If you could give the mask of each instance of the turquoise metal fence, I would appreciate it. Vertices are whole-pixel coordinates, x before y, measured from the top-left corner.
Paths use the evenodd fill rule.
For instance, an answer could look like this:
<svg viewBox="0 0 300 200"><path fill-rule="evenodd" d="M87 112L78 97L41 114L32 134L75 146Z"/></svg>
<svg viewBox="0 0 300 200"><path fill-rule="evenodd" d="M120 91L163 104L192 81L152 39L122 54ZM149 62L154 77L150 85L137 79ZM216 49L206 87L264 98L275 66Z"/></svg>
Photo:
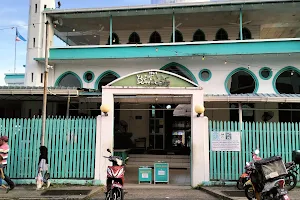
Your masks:
<svg viewBox="0 0 300 200"><path fill-rule="evenodd" d="M264 158L276 155L282 156L283 160L286 162L292 161L292 151L300 148L300 123L265 123L253 122L255 123L242 122L241 141L241 151L239 152L212 151L210 146L210 180L219 180L224 181L237 180L244 169L245 163L252 160L251 152L257 148L260 150L260 156ZM239 122L209 121L209 131L240 131ZM298 176L298 180L300 180L300 176Z"/></svg>
<svg viewBox="0 0 300 200"><path fill-rule="evenodd" d="M46 122L46 126L45 143L48 149L49 166L50 176L53 179L90 179L94 178L95 158L96 119L90 118L48 118ZM11 178L20 179L31 179L36 177L38 163L41 134L42 120L39 118L35 118L31 119L0 119L0 135L7 135L9 138L10 152L8 162L8 173Z"/></svg>

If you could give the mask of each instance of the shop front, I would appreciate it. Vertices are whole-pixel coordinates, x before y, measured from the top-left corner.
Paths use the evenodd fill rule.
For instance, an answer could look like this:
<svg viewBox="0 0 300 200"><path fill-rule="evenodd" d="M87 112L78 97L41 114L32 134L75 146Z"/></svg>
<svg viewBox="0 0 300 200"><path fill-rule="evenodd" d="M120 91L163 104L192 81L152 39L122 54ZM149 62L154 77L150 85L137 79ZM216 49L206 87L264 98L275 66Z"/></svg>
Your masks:
<svg viewBox="0 0 300 200"><path fill-rule="evenodd" d="M107 112L98 117L100 123L97 124L97 129L100 133L96 141L96 164L95 179L105 184L106 172L106 167L111 164L102 156L107 156L106 148L115 149L114 145L116 120L115 102L121 102L121 104L135 103L132 109L134 109L136 103L148 107L145 111L149 114L137 114L130 117L137 121L130 124L137 126L130 130L136 129L139 135L145 135L147 148L152 151L159 150L167 150L172 151L186 147L190 149L190 165L191 185L195 186L205 181L209 181L209 147L208 120L203 114L204 109L203 92L203 88L191 81L173 73L159 70L147 70L130 74L120 78L102 87L102 107L105 107ZM190 113L189 117L185 116L177 120L168 121L167 119L174 115L175 111L169 112L170 117L167 112L159 112L166 109L157 109L152 106L164 106L168 110L176 105L186 103L190 104L190 109L186 112ZM118 109L121 111L118 115L122 115L122 109ZM134 113L139 112L134 110ZM143 121L144 118L148 119Z"/></svg>

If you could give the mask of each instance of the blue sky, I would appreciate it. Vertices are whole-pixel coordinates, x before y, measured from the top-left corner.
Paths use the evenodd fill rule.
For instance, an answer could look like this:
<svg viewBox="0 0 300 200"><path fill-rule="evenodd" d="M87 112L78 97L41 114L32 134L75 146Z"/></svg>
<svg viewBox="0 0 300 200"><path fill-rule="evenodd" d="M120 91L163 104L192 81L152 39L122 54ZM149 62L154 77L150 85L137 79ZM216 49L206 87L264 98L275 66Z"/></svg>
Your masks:
<svg viewBox="0 0 300 200"><path fill-rule="evenodd" d="M0 2L0 45L1 43L0 54L1 65L0 72L0 85L5 85L4 78L4 73L13 73L14 69L15 45L15 29L11 29L11 27L18 27L18 31L23 37L27 39L27 30L29 7L29 0L10 0L6 1L2 0ZM135 5L142 5L149 4L151 0L61 0L61 9L74 8L81 8L104 7L122 6ZM26 64L26 52L27 42L21 41L17 42L16 71L18 73L24 73L25 71L24 67L22 66ZM54 45L61 42L59 40L55 40Z"/></svg>

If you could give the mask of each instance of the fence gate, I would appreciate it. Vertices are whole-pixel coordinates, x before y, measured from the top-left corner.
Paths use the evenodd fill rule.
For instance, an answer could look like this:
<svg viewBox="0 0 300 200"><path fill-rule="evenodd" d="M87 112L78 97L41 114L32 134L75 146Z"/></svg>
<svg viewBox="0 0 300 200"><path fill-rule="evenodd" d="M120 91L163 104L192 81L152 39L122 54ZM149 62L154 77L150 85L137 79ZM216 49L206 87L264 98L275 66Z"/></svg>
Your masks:
<svg viewBox="0 0 300 200"><path fill-rule="evenodd" d="M46 122L46 126L45 143L48 149L49 167L50 175L51 179L94 179L95 158L96 118L48 118ZM11 178L18 179L33 179L37 176L37 171L39 154L39 150L41 135L42 120L39 118L34 118L32 119L0 119L0 135L7 135L9 138L10 151L8 161L9 169L8 173Z"/></svg>
<svg viewBox="0 0 300 200"><path fill-rule="evenodd" d="M244 169L245 163L252 160L251 152L258 148L260 151L260 157L265 158L272 156L280 155L286 163L292 161L292 151L300 149L300 123L275 123L269 122L265 123L257 122L243 122L240 130L239 126L239 122L233 122L229 121L225 122L219 121L209 121L209 132L214 131L236 132L242 130L241 133L241 152L212 151L210 143L210 180L225 181L237 180ZM298 180L300 180L300 176L298 176Z"/></svg>

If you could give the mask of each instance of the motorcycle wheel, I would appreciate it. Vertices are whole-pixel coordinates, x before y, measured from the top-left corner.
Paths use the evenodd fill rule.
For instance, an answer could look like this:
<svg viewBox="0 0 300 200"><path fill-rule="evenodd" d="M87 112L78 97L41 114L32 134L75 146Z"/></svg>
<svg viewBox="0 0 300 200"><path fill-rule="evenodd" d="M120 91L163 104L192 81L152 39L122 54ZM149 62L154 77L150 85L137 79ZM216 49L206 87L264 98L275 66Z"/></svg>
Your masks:
<svg viewBox="0 0 300 200"><path fill-rule="evenodd" d="M285 178L285 186L288 191L292 190L293 189L294 189L297 184L297 177L292 173L288 173L288 174Z"/></svg>
<svg viewBox="0 0 300 200"><path fill-rule="evenodd" d="M241 190L245 189L244 188L243 178L239 178L239 180L238 180L236 185L237 189Z"/></svg>
<svg viewBox="0 0 300 200"><path fill-rule="evenodd" d="M256 199L254 190L253 189L252 185L247 185L244 187L245 193L245 195L247 199L251 200Z"/></svg>
<svg viewBox="0 0 300 200"><path fill-rule="evenodd" d="M114 188L112 192L112 196L111 200L124 200L124 193L123 189L119 188Z"/></svg>

